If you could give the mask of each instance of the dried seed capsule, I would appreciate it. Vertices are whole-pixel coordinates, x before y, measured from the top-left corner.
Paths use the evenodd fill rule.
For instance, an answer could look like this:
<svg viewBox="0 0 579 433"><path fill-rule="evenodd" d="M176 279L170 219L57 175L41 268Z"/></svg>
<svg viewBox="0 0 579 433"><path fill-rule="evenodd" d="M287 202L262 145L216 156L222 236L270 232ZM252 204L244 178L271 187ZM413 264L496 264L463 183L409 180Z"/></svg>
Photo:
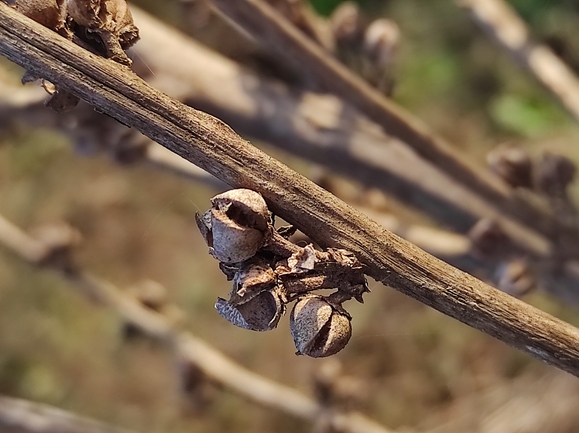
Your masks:
<svg viewBox="0 0 579 433"><path fill-rule="evenodd" d="M335 354L345 347L351 336L351 327L350 318L345 311L340 311L321 296L309 295L298 301L293 308L290 318L290 328L297 350L297 354L303 354L314 358L325 357Z"/></svg>
<svg viewBox="0 0 579 433"><path fill-rule="evenodd" d="M391 64L396 50L399 44L400 36L400 32L398 26L393 21L382 18L372 22L365 32L363 46L364 51L367 57L375 67L386 70Z"/></svg>
<svg viewBox="0 0 579 433"><path fill-rule="evenodd" d="M270 217L266 202L258 192L248 189L233 189L217 195L211 199L214 209L222 210L227 212L229 217L235 220L242 225L263 231L267 229Z"/></svg>
<svg viewBox="0 0 579 433"><path fill-rule="evenodd" d="M530 156L524 149L511 145L503 145L490 152L487 157L487 163L492 171L506 182L513 187L521 187L530 188L532 185L532 164Z"/></svg>
<svg viewBox="0 0 579 433"><path fill-rule="evenodd" d="M65 26L66 10L64 6L64 0L17 0L15 3L15 8L20 12L37 22L57 32Z"/></svg>
<svg viewBox="0 0 579 433"><path fill-rule="evenodd" d="M567 188L574 178L576 173L576 168L574 163L566 157L546 152L537 165L536 172L536 180L538 188L547 195L552 196L560 196L565 194Z"/></svg>
<svg viewBox="0 0 579 433"><path fill-rule="evenodd" d="M363 28L360 17L359 9L356 3L350 1L346 1L336 8L330 19L332 30L338 47L342 49L354 49L361 43L363 32Z"/></svg>
<svg viewBox="0 0 579 433"><path fill-rule="evenodd" d="M254 191L245 189L237 189L215 196L212 200L213 206L211 210L201 215L196 215L197 224L213 256L222 262L229 263L236 263L244 261L254 256L259 249L264 245L268 231L269 213L267 206L260 194Z"/></svg>
<svg viewBox="0 0 579 433"><path fill-rule="evenodd" d="M241 328L256 331L268 331L275 328L284 312L284 306L278 294L274 291L263 291L246 302L241 304L235 304L219 297L214 307L220 315L231 323Z"/></svg>

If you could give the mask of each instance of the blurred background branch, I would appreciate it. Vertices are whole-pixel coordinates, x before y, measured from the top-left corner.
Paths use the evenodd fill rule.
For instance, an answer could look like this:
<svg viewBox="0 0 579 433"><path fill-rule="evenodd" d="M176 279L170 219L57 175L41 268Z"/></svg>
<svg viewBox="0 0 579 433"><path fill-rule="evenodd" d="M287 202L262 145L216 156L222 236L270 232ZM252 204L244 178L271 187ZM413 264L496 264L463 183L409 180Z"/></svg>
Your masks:
<svg viewBox="0 0 579 433"><path fill-rule="evenodd" d="M476 23L514 60L530 72L561 104L575 120L579 122L579 80L576 75L548 46L534 42L531 37L530 31L524 21L520 18L512 7L502 0L458 0L458 5L468 11Z"/></svg>
<svg viewBox="0 0 579 433"><path fill-rule="evenodd" d="M122 433L129 433L129 431L98 422L48 405L5 396L0 396L0 428L5 433Z"/></svg>
<svg viewBox="0 0 579 433"><path fill-rule="evenodd" d="M206 378L213 382L224 386L252 401L314 423L321 414L327 415L331 426L339 431L357 433L369 432L386 433L390 431L358 413L325 413L324 408L314 400L288 387L274 382L250 371L230 360L206 343L189 333L178 329L169 319L162 314L141 304L135 299L125 295L111 283L77 268L71 257L71 250L78 241L78 234L70 227L63 225L42 227L37 231L39 239L34 239L0 215L0 242L22 258L32 264L46 266L58 271L84 294L93 301L113 309L127 323L146 335L165 344L169 348L175 352L178 358L192 364L199 369Z"/></svg>

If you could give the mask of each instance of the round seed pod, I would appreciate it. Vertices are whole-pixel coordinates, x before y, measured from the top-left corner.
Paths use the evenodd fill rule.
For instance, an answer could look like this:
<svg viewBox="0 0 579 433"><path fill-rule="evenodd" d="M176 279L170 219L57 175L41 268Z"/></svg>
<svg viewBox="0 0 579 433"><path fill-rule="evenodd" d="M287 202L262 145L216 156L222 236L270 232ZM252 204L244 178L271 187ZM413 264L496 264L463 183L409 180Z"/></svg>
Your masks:
<svg viewBox="0 0 579 433"><path fill-rule="evenodd" d="M297 350L297 354L301 354L316 358L331 356L344 348L351 337L351 328L350 317L343 311L339 311L327 301L324 297L316 295L308 295L300 300L295 304L290 317L290 328Z"/></svg>
<svg viewBox="0 0 579 433"><path fill-rule="evenodd" d="M509 144L500 146L489 153L487 157L487 162L490 168L497 176L501 178L507 183L513 187L519 187L532 188L532 162L528 153L523 149L513 145Z"/></svg>
<svg viewBox="0 0 579 433"><path fill-rule="evenodd" d="M220 261L228 263L238 263L253 257L258 250L264 245L268 231L269 213L267 205L261 195L255 191L244 189L237 189L215 196L212 200L213 206L211 210L211 221L209 225L206 217L198 218L198 223L210 248L210 253Z"/></svg>
<svg viewBox="0 0 579 433"><path fill-rule="evenodd" d="M400 31L396 23L387 19L381 18L372 22L365 32L363 45L363 49L365 54L372 64L379 68L386 68L391 65L395 52L398 47L400 39Z"/></svg>
<svg viewBox="0 0 579 433"><path fill-rule="evenodd" d="M275 328L284 312L284 306L278 294L274 291L264 291L242 304L235 304L219 297L215 305L215 307L218 313L224 318L234 325L244 329L263 332L271 330Z"/></svg>
<svg viewBox="0 0 579 433"><path fill-rule="evenodd" d="M333 13L330 19L331 28L338 46L343 49L355 49L355 47L359 45L363 37L363 27L360 16L360 12L357 4L351 1L347 1L340 4Z"/></svg>

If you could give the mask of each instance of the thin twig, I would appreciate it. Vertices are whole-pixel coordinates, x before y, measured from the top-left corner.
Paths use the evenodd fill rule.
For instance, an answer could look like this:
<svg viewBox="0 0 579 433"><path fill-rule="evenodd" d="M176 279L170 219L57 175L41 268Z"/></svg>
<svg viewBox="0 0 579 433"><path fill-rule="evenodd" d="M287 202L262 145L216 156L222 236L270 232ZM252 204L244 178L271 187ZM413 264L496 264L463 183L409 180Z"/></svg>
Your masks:
<svg viewBox="0 0 579 433"><path fill-rule="evenodd" d="M383 128L390 135L400 139L425 159L457 181L487 200L501 212L505 213L548 236L553 234L553 231L568 232L579 238L579 234L576 229L565 225L549 212L537 206L496 179L473 165L441 138L435 135L426 125L378 92L298 31L294 26L261 0L212 0L218 10L234 21L283 58L298 64L303 69L307 70L318 85L342 97ZM579 246L565 245L574 254L579 254Z"/></svg>
<svg viewBox="0 0 579 433"><path fill-rule="evenodd" d="M579 122L579 80L572 70L548 47L532 40L530 33L524 21L520 18L512 7L502 0L457 0L458 5L468 10L477 24L502 48L519 64L528 70L561 104L575 120Z"/></svg>
<svg viewBox="0 0 579 433"><path fill-rule="evenodd" d="M5 396L0 396L0 430L4 432L35 433L129 433L129 431L74 414L48 405Z"/></svg>
<svg viewBox="0 0 579 433"><path fill-rule="evenodd" d="M131 126L232 186L253 189L263 195L272 211L297 227L322 246L343 248L353 252L365 266L368 275L438 310L554 366L579 376L579 330L574 327L493 288L471 276L433 257L381 227L376 223L305 178L251 145L220 120L186 106L150 87L128 69L108 60L95 56L18 13L0 2L0 53L27 69L70 91L126 125Z"/></svg>
<svg viewBox="0 0 579 433"><path fill-rule="evenodd" d="M85 296L116 311L125 321L151 337L165 343L179 354L180 358L192 363L200 369L208 379L225 386L240 395L263 406L272 408L298 418L313 422L324 412L324 408L316 401L293 389L252 372L239 365L202 340L188 332L180 330L162 314L145 307L134 298L123 293L112 283L77 268L67 255L63 258L66 262L45 260L51 252L50 246L33 238L0 215L0 243L32 264L45 264L60 272L62 276L77 286ZM368 432L391 433L391 431L358 413L336 413L332 415L332 423L343 432L358 433ZM36 254L36 251L43 251L44 255Z"/></svg>

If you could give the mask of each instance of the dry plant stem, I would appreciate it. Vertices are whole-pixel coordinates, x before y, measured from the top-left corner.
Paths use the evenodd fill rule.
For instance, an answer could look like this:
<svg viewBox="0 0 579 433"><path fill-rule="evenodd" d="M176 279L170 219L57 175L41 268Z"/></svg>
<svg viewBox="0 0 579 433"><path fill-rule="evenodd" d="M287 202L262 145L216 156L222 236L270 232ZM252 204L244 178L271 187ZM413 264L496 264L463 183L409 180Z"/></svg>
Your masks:
<svg viewBox="0 0 579 433"><path fill-rule="evenodd" d="M118 428L62 410L48 405L5 396L0 396L0 430L5 433L97 433L129 433L128 430Z"/></svg>
<svg viewBox="0 0 579 433"><path fill-rule="evenodd" d="M45 28L22 16L5 4L0 3L0 53L29 70L63 87L125 124L131 126L234 187L248 188L260 192L268 202L271 210L296 226L322 246L343 248L355 253L371 277L535 357L575 375L579 376L579 330L572 326L491 287L471 276L435 258L393 234L313 183L251 145L218 119L188 107L150 87L129 70L103 58L96 57Z"/></svg>
<svg viewBox="0 0 579 433"><path fill-rule="evenodd" d="M494 218L505 231L516 248L524 249L524 254L534 257L542 257L549 254L550 240L502 215L486 202L420 158L403 143L384 134L379 126L367 120L354 109L335 96L296 91L279 82L255 75L226 58L208 50L137 8L133 8L133 15L142 32L142 38L135 50L155 74L148 79L154 87L220 118L242 134L265 140L287 151L327 167L336 172L369 186L374 186L404 202L418 208L430 216L459 231L466 232L481 218Z"/></svg>
<svg viewBox="0 0 579 433"><path fill-rule="evenodd" d="M441 138L436 136L426 125L393 103L342 65L321 48L309 40L267 4L260 0L212 0L219 10L278 54L308 70L318 85L342 97L371 119L383 127L388 134L405 142L417 153L454 179L467 187L480 196L486 199L500 210L546 235L552 234L554 229L565 230L553 216L517 194L495 178L483 171L476 168L462 157Z"/></svg>
<svg viewBox="0 0 579 433"><path fill-rule="evenodd" d="M501 47L518 63L524 67L549 91L554 95L575 120L579 122L579 80L570 68L546 46L534 42L531 38L525 22L520 18L512 7L502 0L457 0L458 5L469 11L477 24Z"/></svg>
<svg viewBox="0 0 579 433"><path fill-rule="evenodd" d="M215 382L223 385L240 395L261 405L272 408L304 420L316 421L323 409L319 403L295 390L252 372L237 364L203 341L186 331L179 330L163 315L145 307L133 298L124 294L110 282L75 268L70 262L67 267L73 271L61 272L62 276L77 286L84 295L97 302L113 309L125 321L151 337L165 343L176 351L180 357L194 364L209 378ZM33 264L38 264L44 258L28 252L40 249L49 255L50 249L30 236L0 215L0 242L25 260ZM374 432L379 433L391 433L391 431L358 413L336 413L332 415L332 422L340 431L354 433ZM62 271L61 267L55 266L55 270Z"/></svg>
<svg viewBox="0 0 579 433"><path fill-rule="evenodd" d="M255 75L229 60L207 49L138 9L132 8L133 15L142 32L142 38L136 50L139 57L153 73L147 78L153 86L191 105L200 107L224 120L241 133L268 141L290 152L328 167L336 172L370 186L378 187L400 200L416 207L450 227L465 233L481 218L493 218L499 223L511 241L527 255L541 257L549 254L549 241L506 218L478 197L419 158L402 143L383 134L379 128L335 97L308 93L297 94L281 83ZM52 115L54 124L68 124L46 109L6 110L0 107L0 118L20 116L29 124L33 118L43 121ZM179 161L178 166L184 167L182 158L162 158L161 166L168 160ZM149 160L154 159L157 150L152 148L146 155Z"/></svg>
<svg viewBox="0 0 579 433"><path fill-rule="evenodd" d="M451 263L468 261L466 257L471 249L470 240L465 236L436 228L425 226L404 223L394 215L366 208L360 210L369 215L387 229L417 245L428 252ZM144 137L146 141L145 162L155 168L170 172L178 176L222 190L227 189L226 185L213 176L163 147ZM10 92L10 96L6 100L0 92L0 115L4 115L3 121L9 123L24 121L29 125L37 123L31 112L37 110L47 96L40 88L24 87L17 87L23 93L19 96L17 91ZM59 119L63 115L41 108L43 115L38 123L45 127L50 125L58 129ZM93 112L95 123L100 114Z"/></svg>

